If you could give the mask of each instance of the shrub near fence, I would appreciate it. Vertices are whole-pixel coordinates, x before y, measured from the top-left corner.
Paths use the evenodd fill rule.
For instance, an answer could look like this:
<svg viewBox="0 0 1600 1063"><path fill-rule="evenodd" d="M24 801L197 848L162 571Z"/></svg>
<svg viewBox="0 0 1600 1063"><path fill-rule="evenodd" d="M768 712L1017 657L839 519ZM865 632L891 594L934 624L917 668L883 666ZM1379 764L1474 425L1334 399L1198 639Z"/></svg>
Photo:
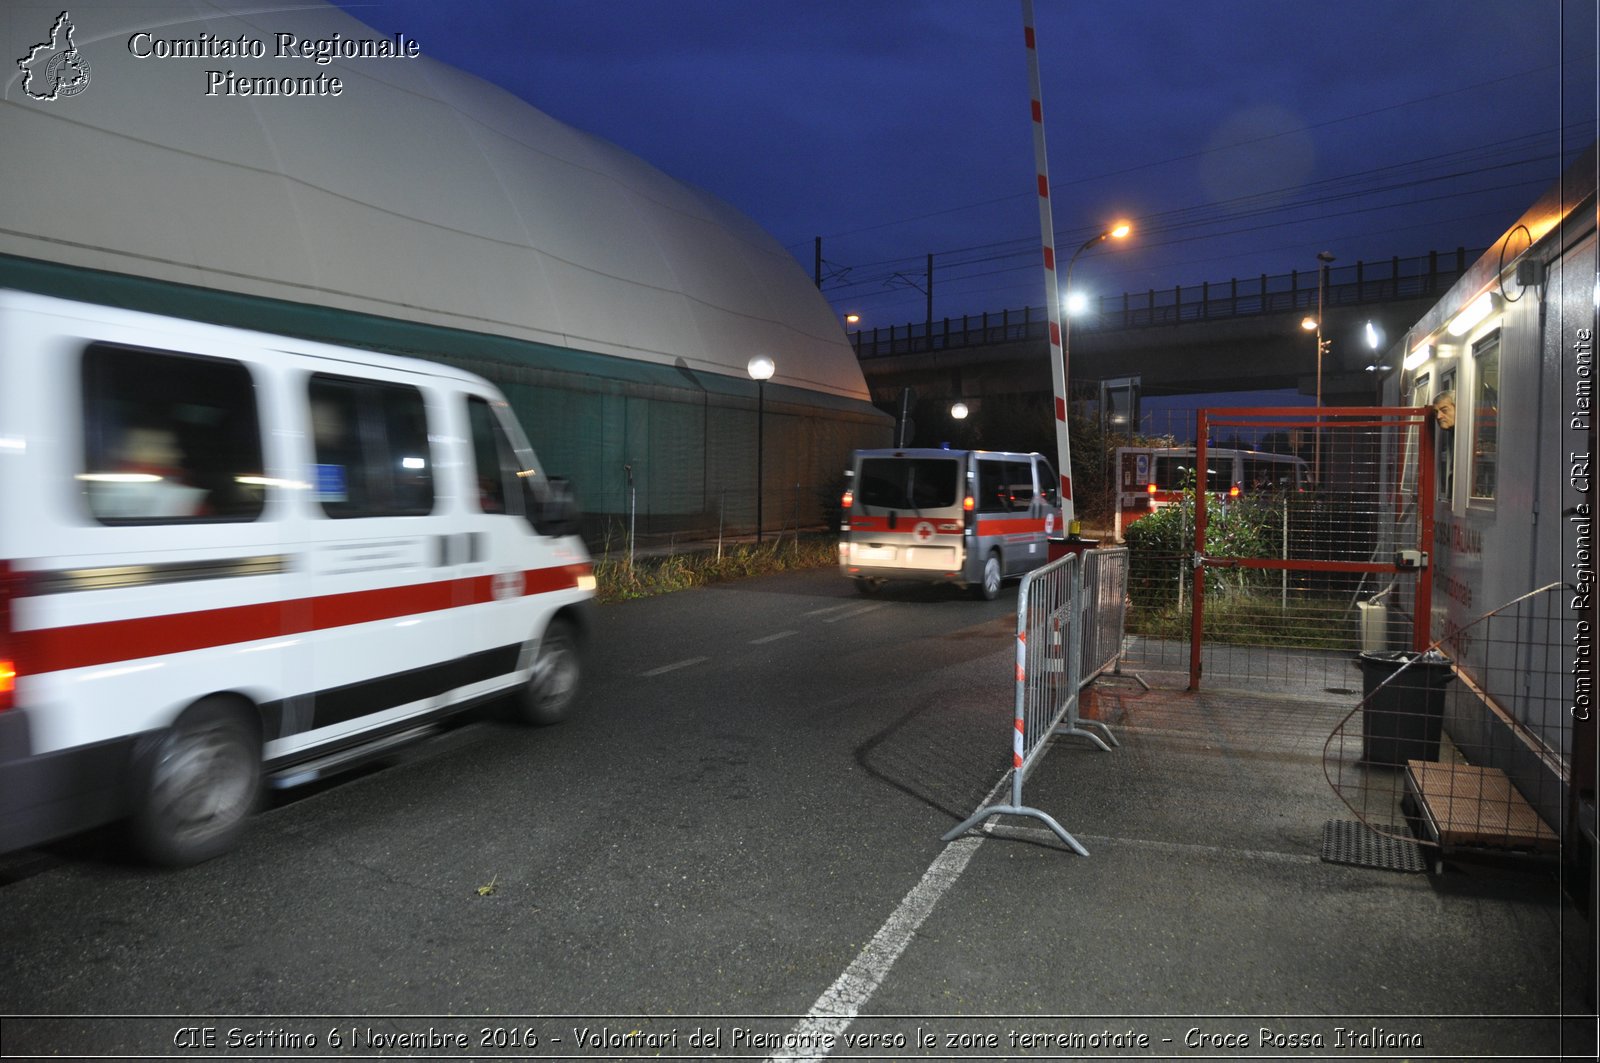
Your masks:
<svg viewBox="0 0 1600 1063"><path fill-rule="evenodd" d="M1218 640L1263 645L1325 646L1330 626L1341 627L1360 582L1340 573L1284 573L1260 569L1217 567L1207 571L1207 636ZM1345 555L1369 550L1374 535L1364 522L1350 518L1350 506L1312 492L1251 494L1222 504L1208 503L1207 556L1286 559ZM1129 596L1135 608L1128 622L1130 632L1159 638L1188 639L1190 631L1190 583L1193 571L1195 503L1192 478L1180 501L1129 524L1123 535L1130 552Z"/></svg>

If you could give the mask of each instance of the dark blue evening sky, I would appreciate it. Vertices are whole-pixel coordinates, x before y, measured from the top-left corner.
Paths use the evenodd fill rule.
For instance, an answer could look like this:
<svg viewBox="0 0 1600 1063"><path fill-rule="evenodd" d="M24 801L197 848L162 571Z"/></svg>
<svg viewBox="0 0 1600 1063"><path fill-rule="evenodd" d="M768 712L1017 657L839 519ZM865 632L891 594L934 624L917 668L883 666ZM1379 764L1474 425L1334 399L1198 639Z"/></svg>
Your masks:
<svg viewBox="0 0 1600 1063"><path fill-rule="evenodd" d="M1596 135L1596 6L1593 0L1342 0L1338 3L1168 0L1036 0L1057 239L1064 257L1115 216L1131 216L1140 230L1130 243L1083 257L1075 275L1083 287L1108 294L1315 269L1317 251L1332 251L1341 265L1489 245ZM814 237L822 236L829 299L868 327L923 319L926 255L934 253L936 317L1043 303L1026 68L1019 0L807 0L791 3L612 0L339 0L373 28L415 36L426 54L495 82L553 116L615 142L676 177L710 191L750 215L812 269Z"/></svg>

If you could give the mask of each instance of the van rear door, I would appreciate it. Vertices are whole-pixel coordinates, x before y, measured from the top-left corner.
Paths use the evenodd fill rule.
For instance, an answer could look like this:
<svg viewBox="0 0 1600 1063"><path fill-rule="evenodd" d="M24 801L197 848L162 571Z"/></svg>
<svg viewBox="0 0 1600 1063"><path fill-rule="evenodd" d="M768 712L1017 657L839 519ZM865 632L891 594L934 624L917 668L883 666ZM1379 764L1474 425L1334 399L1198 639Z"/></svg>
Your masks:
<svg viewBox="0 0 1600 1063"><path fill-rule="evenodd" d="M964 485L961 453L925 452L916 454L862 455L856 472L851 527L857 562L870 565L952 573L961 567Z"/></svg>

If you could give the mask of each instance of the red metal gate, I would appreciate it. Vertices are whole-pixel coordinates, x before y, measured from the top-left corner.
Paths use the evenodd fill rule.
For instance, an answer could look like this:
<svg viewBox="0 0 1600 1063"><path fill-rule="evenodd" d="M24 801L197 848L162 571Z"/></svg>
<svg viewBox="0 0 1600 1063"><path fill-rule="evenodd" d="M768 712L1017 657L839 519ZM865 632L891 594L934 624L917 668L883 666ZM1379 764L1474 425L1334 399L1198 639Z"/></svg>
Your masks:
<svg viewBox="0 0 1600 1063"><path fill-rule="evenodd" d="M1427 560L1432 540L1436 473L1449 476L1449 469L1437 469L1431 408L1327 407L1323 408L1219 408L1198 411L1194 499L1193 603L1189 688L1199 688L1208 641L1275 647L1279 653L1306 652L1351 662L1356 650L1427 648L1432 580ZM1285 478L1281 456L1293 454L1297 474ZM1267 480L1251 483L1252 453Z"/></svg>

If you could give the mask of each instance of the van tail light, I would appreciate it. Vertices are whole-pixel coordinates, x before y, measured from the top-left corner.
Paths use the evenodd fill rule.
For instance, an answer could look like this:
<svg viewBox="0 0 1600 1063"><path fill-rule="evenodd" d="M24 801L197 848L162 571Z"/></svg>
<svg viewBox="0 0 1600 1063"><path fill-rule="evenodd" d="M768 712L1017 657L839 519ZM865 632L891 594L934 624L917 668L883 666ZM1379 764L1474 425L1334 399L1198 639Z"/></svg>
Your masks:
<svg viewBox="0 0 1600 1063"><path fill-rule="evenodd" d="M15 705L15 684L17 676L17 667L14 648L12 599L20 589L21 576L13 571L9 562L0 559L0 711L11 710Z"/></svg>
<svg viewBox="0 0 1600 1063"><path fill-rule="evenodd" d="M1152 482L1147 485L1147 493L1153 498L1157 493L1158 488L1156 483Z"/></svg>
<svg viewBox="0 0 1600 1063"><path fill-rule="evenodd" d="M841 501L842 508L847 510L853 507L853 490L846 490L843 494Z"/></svg>
<svg viewBox="0 0 1600 1063"><path fill-rule="evenodd" d="M969 495L963 499L962 508L965 513L971 513L975 511L975 500L973 496Z"/></svg>
<svg viewBox="0 0 1600 1063"><path fill-rule="evenodd" d="M975 499L972 495L967 495L962 499L963 521L964 530L967 534L971 534L976 530Z"/></svg>

